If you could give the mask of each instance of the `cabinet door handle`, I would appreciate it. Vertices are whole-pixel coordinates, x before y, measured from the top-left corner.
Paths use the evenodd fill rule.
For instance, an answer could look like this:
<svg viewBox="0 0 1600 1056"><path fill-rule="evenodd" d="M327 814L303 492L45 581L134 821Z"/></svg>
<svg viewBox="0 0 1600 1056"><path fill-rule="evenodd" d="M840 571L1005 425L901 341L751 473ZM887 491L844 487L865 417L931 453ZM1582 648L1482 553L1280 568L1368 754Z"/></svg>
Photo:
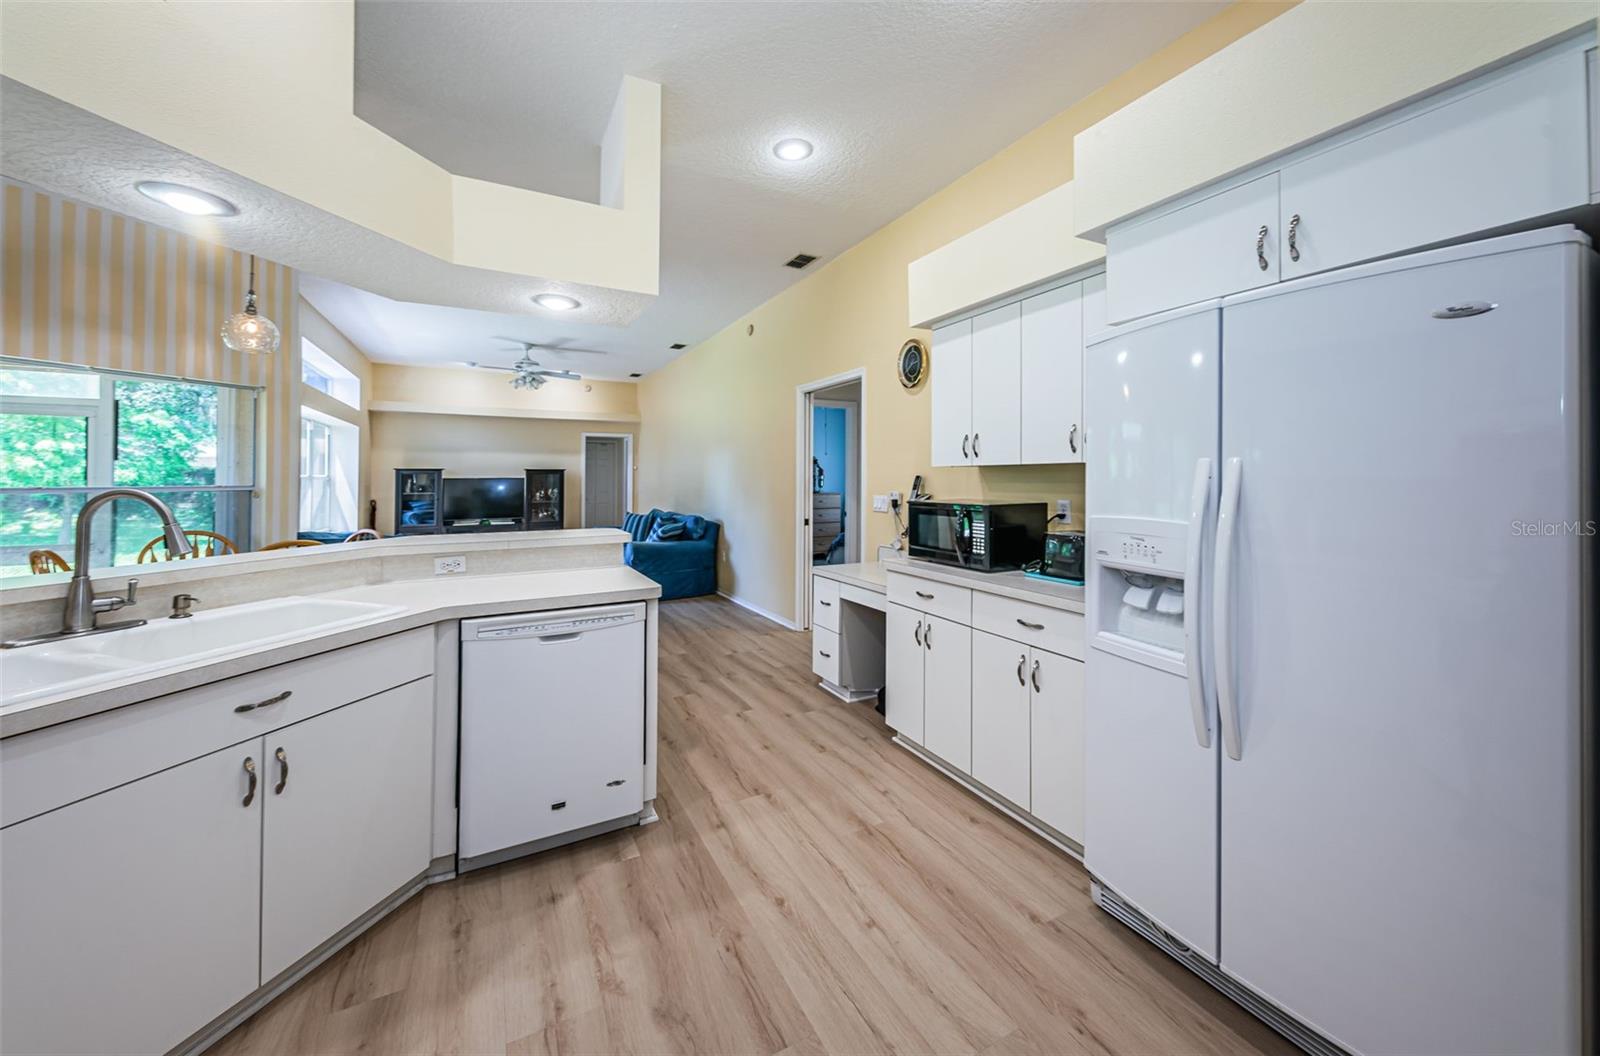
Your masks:
<svg viewBox="0 0 1600 1056"><path fill-rule="evenodd" d="M1032 665L1031 674L1031 679L1033 688L1035 692L1041 692L1040 677L1039 678L1040 666L1040 662L1036 659Z"/></svg>
<svg viewBox="0 0 1600 1056"><path fill-rule="evenodd" d="M1019 659L1016 672L1019 684L1025 686L1024 670L1026 662L1026 656L1024 653Z"/></svg>
<svg viewBox="0 0 1600 1056"><path fill-rule="evenodd" d="M233 710L237 713L243 713L274 705L286 700L292 696L292 691L286 690L272 697L254 703L238 705Z"/></svg>
<svg viewBox="0 0 1600 1056"><path fill-rule="evenodd" d="M832 602L824 600L819 599L819 605L826 607L832 607Z"/></svg>
<svg viewBox="0 0 1600 1056"><path fill-rule="evenodd" d="M922 645L922 633L923 625L921 621L919 621L914 630L914 638L919 647Z"/></svg>
<svg viewBox="0 0 1600 1056"><path fill-rule="evenodd" d="M1032 623L1017 617L1016 621L1020 626L1033 631L1042 631L1045 625L1038 623Z"/></svg>
<svg viewBox="0 0 1600 1056"><path fill-rule="evenodd" d="M1260 270L1265 271L1268 267L1268 261L1265 252L1265 243L1269 230L1267 226L1263 225L1259 230L1256 242L1256 253L1258 261L1258 266Z"/></svg>
<svg viewBox="0 0 1600 1056"><path fill-rule="evenodd" d="M1289 254L1292 261L1298 262L1301 256L1297 243L1297 229L1301 222L1300 214L1294 214L1290 220L1288 231L1288 242Z"/></svg>
<svg viewBox="0 0 1600 1056"><path fill-rule="evenodd" d="M831 654L825 651L819 650L819 654L826 659L831 659Z"/></svg>
<svg viewBox="0 0 1600 1056"><path fill-rule="evenodd" d="M1069 445L1070 449L1073 453L1077 453L1078 449L1077 439L1078 425L1074 422L1069 433Z"/></svg>
<svg viewBox="0 0 1600 1056"><path fill-rule="evenodd" d="M258 780L255 761L250 757L246 757L243 763L243 768L248 776L248 784L247 791L242 801L242 806L248 808L253 802L257 790Z"/></svg>
<svg viewBox="0 0 1600 1056"><path fill-rule="evenodd" d="M284 748L280 746L275 750L275 757L280 765L280 778L274 789L275 795L281 795L285 790L289 774L289 766Z"/></svg>
<svg viewBox="0 0 1600 1056"><path fill-rule="evenodd" d="M972 453L973 457L980 457L979 450L979 434L975 431L972 435Z"/></svg>
<svg viewBox="0 0 1600 1056"><path fill-rule="evenodd" d="M924 627L923 636L924 646L931 651L931 624Z"/></svg>
<svg viewBox="0 0 1600 1056"><path fill-rule="evenodd" d="M972 456L969 452L969 434L964 434L962 442L963 458L969 458Z"/></svg>
<svg viewBox="0 0 1600 1056"><path fill-rule="evenodd" d="M931 600L935 597L933 594L917 590L915 592L919 598L926 600Z"/></svg>

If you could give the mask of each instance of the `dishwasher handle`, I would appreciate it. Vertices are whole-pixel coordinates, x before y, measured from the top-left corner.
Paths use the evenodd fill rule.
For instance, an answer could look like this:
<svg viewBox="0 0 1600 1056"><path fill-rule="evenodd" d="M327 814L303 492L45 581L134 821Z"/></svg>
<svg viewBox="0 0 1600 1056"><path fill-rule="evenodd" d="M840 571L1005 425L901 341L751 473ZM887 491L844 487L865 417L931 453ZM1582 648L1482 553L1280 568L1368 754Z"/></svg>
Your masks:
<svg viewBox="0 0 1600 1056"><path fill-rule="evenodd" d="M580 640L583 636L583 632L570 632L566 633L562 633L543 635L532 635L535 639L542 643L560 643Z"/></svg>

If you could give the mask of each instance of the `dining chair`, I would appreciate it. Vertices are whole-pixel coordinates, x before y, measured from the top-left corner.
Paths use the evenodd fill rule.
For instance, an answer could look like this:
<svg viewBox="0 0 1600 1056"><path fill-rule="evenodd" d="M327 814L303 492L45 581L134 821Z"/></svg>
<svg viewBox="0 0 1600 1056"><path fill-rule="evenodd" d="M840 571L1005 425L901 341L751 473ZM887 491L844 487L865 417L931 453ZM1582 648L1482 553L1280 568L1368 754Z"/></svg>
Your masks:
<svg viewBox="0 0 1600 1056"><path fill-rule="evenodd" d="M226 536L208 530L196 529L185 529L184 533L189 539L194 548L191 556L196 558L238 553L238 549L235 543ZM138 553L136 563L143 564L175 559L173 555L166 552L164 538L159 535L145 544Z"/></svg>
<svg viewBox="0 0 1600 1056"><path fill-rule="evenodd" d="M31 574L45 574L64 571L71 571L69 564L55 551L47 549L37 549L29 552L29 562Z"/></svg>

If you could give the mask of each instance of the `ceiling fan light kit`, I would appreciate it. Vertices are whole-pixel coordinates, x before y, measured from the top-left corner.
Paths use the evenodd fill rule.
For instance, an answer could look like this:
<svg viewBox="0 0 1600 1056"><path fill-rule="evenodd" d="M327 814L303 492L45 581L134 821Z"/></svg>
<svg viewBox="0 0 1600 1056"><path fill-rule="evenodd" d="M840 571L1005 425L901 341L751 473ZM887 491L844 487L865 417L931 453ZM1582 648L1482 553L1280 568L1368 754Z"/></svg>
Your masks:
<svg viewBox="0 0 1600 1056"><path fill-rule="evenodd" d="M472 361L466 365L477 368L509 372L514 375L510 380L511 385L517 390L528 389L538 390L551 378L566 380L581 380L582 375L568 370L552 370L541 367L539 363L531 358L531 354L538 346L526 341L514 341L522 346L523 351L517 362L509 367L504 367Z"/></svg>

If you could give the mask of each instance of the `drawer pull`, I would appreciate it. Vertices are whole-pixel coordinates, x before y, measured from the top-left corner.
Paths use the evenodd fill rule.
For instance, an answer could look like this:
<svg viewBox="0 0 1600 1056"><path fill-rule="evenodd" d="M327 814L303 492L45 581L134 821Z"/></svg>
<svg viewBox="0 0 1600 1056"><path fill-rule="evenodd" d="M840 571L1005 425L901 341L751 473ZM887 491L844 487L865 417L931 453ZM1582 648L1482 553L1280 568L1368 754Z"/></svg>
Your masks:
<svg viewBox="0 0 1600 1056"><path fill-rule="evenodd" d="M1297 229L1301 222L1301 216L1297 213L1291 217L1288 230L1288 242L1289 254L1292 261L1299 262L1301 255L1297 243Z"/></svg>
<svg viewBox="0 0 1600 1056"><path fill-rule="evenodd" d="M1044 630L1044 624L1029 622L1018 617L1016 621L1020 626L1033 631L1040 631Z"/></svg>
<svg viewBox="0 0 1600 1056"><path fill-rule="evenodd" d="M275 750L275 757L280 765L280 778L274 789L275 795L281 795L285 790L289 774L289 766L287 762L286 751L282 746Z"/></svg>
<svg viewBox="0 0 1600 1056"><path fill-rule="evenodd" d="M254 759L247 756L243 763L243 768L248 776L248 786L247 791L242 801L242 807L250 807L255 797L258 781L256 766Z"/></svg>
<svg viewBox="0 0 1600 1056"><path fill-rule="evenodd" d="M918 597L927 600L931 600L935 597L933 595L919 590L915 592Z"/></svg>
<svg viewBox="0 0 1600 1056"><path fill-rule="evenodd" d="M1026 662L1026 655L1019 656L1016 674L1020 685L1026 685L1024 674L1024 669Z"/></svg>
<svg viewBox="0 0 1600 1056"><path fill-rule="evenodd" d="M819 599L819 604L825 607L832 607L832 602L824 600Z"/></svg>
<svg viewBox="0 0 1600 1056"><path fill-rule="evenodd" d="M1260 227L1256 241L1256 253L1258 261L1258 266L1260 270L1265 271L1268 267L1268 262L1265 252L1265 243L1268 233L1268 227L1264 225Z"/></svg>
<svg viewBox="0 0 1600 1056"><path fill-rule="evenodd" d="M831 654L825 651L819 649L819 655L825 659L831 659Z"/></svg>
<svg viewBox="0 0 1600 1056"><path fill-rule="evenodd" d="M1036 659L1032 665L1031 674L1031 679L1033 688L1035 692L1041 692L1040 677L1039 678L1040 666L1040 662Z"/></svg>
<svg viewBox="0 0 1600 1056"><path fill-rule="evenodd" d="M254 703L238 705L233 710L237 713L243 713L270 706L283 702L292 696L292 691L286 690L272 697Z"/></svg>

